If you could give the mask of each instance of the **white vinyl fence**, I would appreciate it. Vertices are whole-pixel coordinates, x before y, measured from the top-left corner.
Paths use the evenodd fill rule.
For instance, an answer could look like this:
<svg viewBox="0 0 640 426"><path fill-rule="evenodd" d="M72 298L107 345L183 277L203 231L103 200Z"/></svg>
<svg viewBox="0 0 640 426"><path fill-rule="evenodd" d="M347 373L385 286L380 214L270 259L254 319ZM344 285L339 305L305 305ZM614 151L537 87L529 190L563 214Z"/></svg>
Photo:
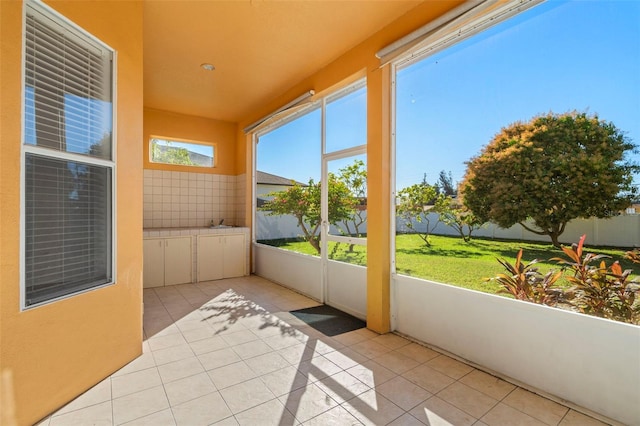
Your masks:
<svg viewBox="0 0 640 426"><path fill-rule="evenodd" d="M565 231L560 237L560 241L565 244L570 244L578 241L583 234L587 235L586 244L598 246L627 247L640 247L640 215L623 215L605 219L592 218L588 219L577 219L569 223ZM263 212L256 212L256 237L258 241L283 238L295 238L301 236L302 232L297 225L297 220L292 216L268 216ZM507 229L501 228L496 225L489 223L474 232L472 236L501 239L527 241L537 241L550 242L549 237L535 234L525 230L521 225L515 225ZM443 223L439 223L432 234L437 235L447 235L458 236L457 231ZM409 232L402 219L397 218L396 225L398 232ZM429 216L432 225L437 221L438 215L432 212ZM425 226L423 223L415 223L413 227L422 232ZM366 222L361 227L361 232L366 233Z"/></svg>

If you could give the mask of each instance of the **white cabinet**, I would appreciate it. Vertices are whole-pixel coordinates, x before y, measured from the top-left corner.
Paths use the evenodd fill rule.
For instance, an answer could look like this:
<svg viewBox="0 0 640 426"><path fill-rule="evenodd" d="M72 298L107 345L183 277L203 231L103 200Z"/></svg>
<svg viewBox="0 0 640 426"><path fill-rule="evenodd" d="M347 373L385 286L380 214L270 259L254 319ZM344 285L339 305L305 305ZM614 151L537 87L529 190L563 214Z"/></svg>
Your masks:
<svg viewBox="0 0 640 426"><path fill-rule="evenodd" d="M143 239L143 288L164 286L164 239Z"/></svg>
<svg viewBox="0 0 640 426"><path fill-rule="evenodd" d="M245 275L246 252L245 241L245 236L242 234L226 234L222 235L198 235L197 246L198 281L207 281L240 276Z"/></svg>
<svg viewBox="0 0 640 426"><path fill-rule="evenodd" d="M247 245L249 234L248 228L239 228L229 229L214 229L204 228L182 229L144 230L143 235L144 262L143 267L143 287L145 288L213 280L243 276L249 272Z"/></svg>
<svg viewBox="0 0 640 426"><path fill-rule="evenodd" d="M225 236L209 235L207 236L198 236L197 243L197 255L198 281L206 281L223 279L224 252L223 247Z"/></svg>
<svg viewBox="0 0 640 426"><path fill-rule="evenodd" d="M245 275L246 254L245 239L244 235L229 235L225 236L224 247L224 264L223 266L224 278L236 277Z"/></svg>
<svg viewBox="0 0 640 426"><path fill-rule="evenodd" d="M144 258L143 273L144 274L143 283L144 288L187 283L192 282L191 237L178 237L174 238L159 238L145 239L143 242Z"/></svg>

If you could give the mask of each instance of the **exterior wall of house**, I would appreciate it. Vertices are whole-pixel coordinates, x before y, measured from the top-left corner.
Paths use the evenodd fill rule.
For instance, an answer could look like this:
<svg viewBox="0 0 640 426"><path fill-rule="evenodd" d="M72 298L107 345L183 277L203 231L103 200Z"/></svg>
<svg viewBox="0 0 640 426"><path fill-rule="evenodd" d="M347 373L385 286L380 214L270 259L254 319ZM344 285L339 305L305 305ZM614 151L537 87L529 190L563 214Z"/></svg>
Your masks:
<svg viewBox="0 0 640 426"><path fill-rule="evenodd" d="M144 169L167 170L182 172L234 175L245 171L238 171L236 159L236 123L228 122L158 110L144 108L144 136L142 140L144 160ZM149 159L149 140L151 136L159 136L199 142L208 142L214 145L214 168L197 168L185 166L151 163Z"/></svg>
<svg viewBox="0 0 640 426"><path fill-rule="evenodd" d="M259 196L268 194L274 192L284 191L289 187L281 185L265 184L257 184L256 187L256 194L257 198ZM273 198L271 197L260 197L263 198Z"/></svg>
<svg viewBox="0 0 640 426"><path fill-rule="evenodd" d="M32 424L94 385L139 355L142 350L142 167L142 151L141 147L143 110L142 53L143 3L136 1L113 2L109 1L82 2L72 1L47 2L56 10L113 48L117 51L117 81L116 236L117 240L115 284L24 311L20 309L20 208L22 45L23 2L15 0L0 2L1 75L0 86L0 144L0 197L2 201L0 255L0 425L25 425Z"/></svg>
<svg viewBox="0 0 640 426"><path fill-rule="evenodd" d="M367 78L368 133L367 137L368 209L369 215L367 289L367 326L377 332L386 332L390 330L390 247L391 226L390 205L390 164L391 150L389 137L390 133L391 103L390 89L391 69L390 64L380 68L380 63L374 54L379 50L462 3L462 0L452 0L437 2L425 2L378 32L331 63L314 75L296 85L269 104L264 105L240 123L241 129L285 104L307 90L314 89L319 96L334 91L363 77ZM243 144L248 157L252 155L251 139L239 133L238 144ZM251 198L245 201L250 206ZM253 163L247 160L248 165Z"/></svg>

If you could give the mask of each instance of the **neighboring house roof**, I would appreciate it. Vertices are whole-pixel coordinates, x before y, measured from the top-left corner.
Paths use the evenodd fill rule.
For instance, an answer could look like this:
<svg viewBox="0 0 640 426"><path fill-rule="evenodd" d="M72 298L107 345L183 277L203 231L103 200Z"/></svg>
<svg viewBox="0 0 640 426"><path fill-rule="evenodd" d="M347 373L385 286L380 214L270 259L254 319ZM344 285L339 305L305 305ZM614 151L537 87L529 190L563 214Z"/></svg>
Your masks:
<svg viewBox="0 0 640 426"><path fill-rule="evenodd" d="M193 164L198 166L205 167L212 167L213 163L213 161L212 157L208 156L198 153L192 151L188 151L188 153L189 157Z"/></svg>
<svg viewBox="0 0 640 426"><path fill-rule="evenodd" d="M183 148L187 151L187 155L192 163L191 165L203 167L212 167L213 163L212 157L208 156ZM157 144L154 149L157 149L159 152L164 153L172 149L176 149L174 147L170 146L161 145Z"/></svg>
<svg viewBox="0 0 640 426"><path fill-rule="evenodd" d="M297 184L302 186L306 186L306 184L290 179L260 171L256 171L256 183L259 184L269 185L292 186L293 184Z"/></svg>
<svg viewBox="0 0 640 426"><path fill-rule="evenodd" d="M256 171L256 181L257 185L261 185L282 186L290 187L296 184L303 186L307 186L306 184L290 179L264 172L260 171ZM269 200L267 198L263 198L265 195L268 196L268 194L263 194L257 197L257 207L260 208Z"/></svg>

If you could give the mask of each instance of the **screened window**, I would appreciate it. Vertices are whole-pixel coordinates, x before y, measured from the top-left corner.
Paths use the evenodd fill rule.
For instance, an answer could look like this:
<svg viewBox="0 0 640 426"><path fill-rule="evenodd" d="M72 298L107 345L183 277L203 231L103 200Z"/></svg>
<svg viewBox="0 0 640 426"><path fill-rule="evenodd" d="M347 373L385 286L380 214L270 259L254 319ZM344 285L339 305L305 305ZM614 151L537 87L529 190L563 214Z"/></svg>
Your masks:
<svg viewBox="0 0 640 426"><path fill-rule="evenodd" d="M327 97L321 102L295 114L281 125L262 134L256 149L257 180L256 185L257 200L256 235L258 242L312 255L321 255L325 240L328 259L366 266L367 204L367 167L366 144L367 140L366 113L367 100L366 81L361 80ZM329 224L324 237L321 223L322 199L322 183L327 182L326 212ZM326 166L327 175L323 177L323 161Z"/></svg>
<svg viewBox="0 0 640 426"><path fill-rule="evenodd" d="M501 288L497 282L484 280L504 271L495 258L513 260L524 247L524 260L541 259L540 271L557 270L557 263L547 260L557 256L549 236L533 234L518 223L506 229L491 222L475 224L457 190L467 174L467 164L503 128L517 122L525 123L540 114L580 111L595 114L619 128L635 143L640 139L640 44L640 5L635 2L593 2L555 1L540 4L496 25L486 22L486 29L428 56L409 57L396 65L396 188L397 226L395 258L397 273L495 294ZM621 249L636 244L622 235L604 229L625 229L634 219L621 216L598 221L594 218L575 220L561 237L561 243L569 245L587 233L588 244L614 246L613 258L623 257ZM536 170L540 177L531 181L545 181L545 169L527 164L525 169ZM580 194L566 198L566 205L579 200ZM630 153L635 163L640 159L637 153ZM501 188L506 195L516 190ZM529 194L549 192L522 190ZM604 54L616 61L602 60ZM446 201L439 204L438 193ZM513 1L515 8L522 2ZM640 184L637 174L634 183Z"/></svg>
<svg viewBox="0 0 640 426"><path fill-rule="evenodd" d="M28 307L113 282L113 137L113 100L112 96L113 52L77 28L66 23L40 4L28 4L25 29L24 147L24 306Z"/></svg>

